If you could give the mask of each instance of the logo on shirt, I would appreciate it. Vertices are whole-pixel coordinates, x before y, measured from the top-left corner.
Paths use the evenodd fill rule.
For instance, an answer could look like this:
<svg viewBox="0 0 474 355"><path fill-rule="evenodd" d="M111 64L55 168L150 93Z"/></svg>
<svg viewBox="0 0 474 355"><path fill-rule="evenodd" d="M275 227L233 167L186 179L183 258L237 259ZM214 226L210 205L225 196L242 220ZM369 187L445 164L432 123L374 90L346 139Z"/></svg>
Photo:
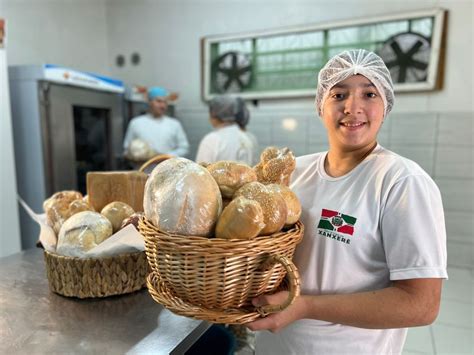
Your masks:
<svg viewBox="0 0 474 355"><path fill-rule="evenodd" d="M321 214L321 218L318 225L318 233L319 235L338 240L347 244L350 244L350 240L348 237L353 235L354 231L354 226L357 220L357 218L335 211L326 209L322 209Z"/></svg>

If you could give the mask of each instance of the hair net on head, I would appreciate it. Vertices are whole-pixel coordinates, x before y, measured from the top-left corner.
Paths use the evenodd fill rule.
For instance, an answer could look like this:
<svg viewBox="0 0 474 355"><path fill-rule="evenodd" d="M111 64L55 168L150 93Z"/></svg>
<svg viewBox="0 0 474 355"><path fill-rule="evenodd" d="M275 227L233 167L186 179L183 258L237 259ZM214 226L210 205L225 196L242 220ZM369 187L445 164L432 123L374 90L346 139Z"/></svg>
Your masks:
<svg viewBox="0 0 474 355"><path fill-rule="evenodd" d="M318 83L316 95L316 103L319 114L322 118L324 103L328 96L330 89L336 84L344 80L353 75L360 74L364 76L374 84L382 98L384 105L384 117L386 117L393 107L394 99L393 85L389 71L382 59L376 54L363 49L345 51L331 58L321 70L318 76Z"/></svg>
<svg viewBox="0 0 474 355"><path fill-rule="evenodd" d="M222 95L224 96L217 96L210 101L209 104L210 115L223 121L228 122L233 122L237 120L239 105L236 97L228 96Z"/></svg>
<svg viewBox="0 0 474 355"><path fill-rule="evenodd" d="M245 104L244 100L239 97L237 99L236 97L237 103L237 110L236 121L239 126L243 128L245 128L246 127L248 123L250 118L250 114L248 109Z"/></svg>
<svg viewBox="0 0 474 355"><path fill-rule="evenodd" d="M163 88L159 87L153 87L148 90L148 96L149 100L152 100L158 97L162 98L166 98L168 95L168 91Z"/></svg>

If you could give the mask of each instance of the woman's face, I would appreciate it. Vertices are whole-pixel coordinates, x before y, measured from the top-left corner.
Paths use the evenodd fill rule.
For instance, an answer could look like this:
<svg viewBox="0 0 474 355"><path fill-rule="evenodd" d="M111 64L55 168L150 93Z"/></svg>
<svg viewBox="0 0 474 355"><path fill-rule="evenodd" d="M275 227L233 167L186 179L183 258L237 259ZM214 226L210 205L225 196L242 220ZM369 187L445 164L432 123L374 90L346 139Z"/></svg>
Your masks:
<svg viewBox="0 0 474 355"><path fill-rule="evenodd" d="M329 94L324 103L323 110L323 121L328 133L329 143L331 147L349 151L362 148L373 144L376 140L377 134L383 121L384 111L384 106L382 98L374 85L367 78L362 75L354 75L338 83L330 89Z"/></svg>

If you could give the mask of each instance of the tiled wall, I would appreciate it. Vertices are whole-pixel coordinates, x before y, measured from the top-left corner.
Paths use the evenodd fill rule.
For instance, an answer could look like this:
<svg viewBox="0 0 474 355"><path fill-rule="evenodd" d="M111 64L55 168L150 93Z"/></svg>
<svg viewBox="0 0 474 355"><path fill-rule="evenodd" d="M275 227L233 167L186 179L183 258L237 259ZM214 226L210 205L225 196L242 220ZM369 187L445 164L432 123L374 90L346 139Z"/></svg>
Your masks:
<svg viewBox="0 0 474 355"><path fill-rule="evenodd" d="M445 212L448 236L448 263L453 266L468 267L473 268L474 226L474 171L473 158L474 114L470 112L448 113L392 113L385 121L379 134L379 142L385 147L415 161L431 175L441 190ZM326 133L320 120L310 108L287 111L251 109L251 119L248 129L257 136L261 148L271 145L288 146L297 156L327 149ZM201 138L211 130L206 109L201 108L191 109L182 108L178 114L188 135L191 145L190 159L194 159L196 150ZM283 121L290 118L294 119L297 124L293 131L283 129Z"/></svg>

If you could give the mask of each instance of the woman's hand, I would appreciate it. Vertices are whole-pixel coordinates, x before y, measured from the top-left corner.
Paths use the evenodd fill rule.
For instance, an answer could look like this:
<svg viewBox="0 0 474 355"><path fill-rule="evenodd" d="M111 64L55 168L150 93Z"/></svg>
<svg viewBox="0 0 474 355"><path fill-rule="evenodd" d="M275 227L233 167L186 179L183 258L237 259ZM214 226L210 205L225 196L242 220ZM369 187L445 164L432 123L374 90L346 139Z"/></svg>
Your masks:
<svg viewBox="0 0 474 355"><path fill-rule="evenodd" d="M299 319L304 318L304 313L305 309L304 304L304 298L301 296L297 296L292 304L282 311L268 315L268 316L246 324L249 329L253 331L260 330L269 330L272 332L277 332L289 324ZM275 305L282 304L288 297L288 291L281 291L271 295L262 295L253 299L252 303L255 307L259 307L267 305Z"/></svg>

